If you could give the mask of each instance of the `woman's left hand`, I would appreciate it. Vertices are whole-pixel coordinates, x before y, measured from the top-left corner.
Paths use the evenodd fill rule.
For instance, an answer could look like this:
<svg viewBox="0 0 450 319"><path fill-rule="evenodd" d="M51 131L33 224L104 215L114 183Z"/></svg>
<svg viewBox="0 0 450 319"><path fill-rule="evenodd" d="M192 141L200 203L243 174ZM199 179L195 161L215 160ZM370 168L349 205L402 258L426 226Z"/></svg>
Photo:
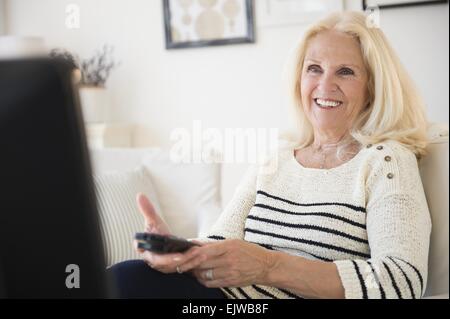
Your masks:
<svg viewBox="0 0 450 319"><path fill-rule="evenodd" d="M198 249L199 255L206 256L206 260L204 261L192 271L194 275L204 286L212 288L215 287L242 287L254 284L265 284L267 281L267 275L276 263L273 252L258 245L247 242L243 240L225 240L206 244Z"/></svg>

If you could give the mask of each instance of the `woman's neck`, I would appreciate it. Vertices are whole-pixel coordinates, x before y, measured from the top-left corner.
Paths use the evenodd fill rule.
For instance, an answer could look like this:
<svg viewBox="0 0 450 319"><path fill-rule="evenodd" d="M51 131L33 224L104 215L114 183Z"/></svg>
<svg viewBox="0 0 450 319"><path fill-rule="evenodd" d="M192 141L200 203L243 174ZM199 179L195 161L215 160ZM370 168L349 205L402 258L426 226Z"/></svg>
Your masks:
<svg viewBox="0 0 450 319"><path fill-rule="evenodd" d="M351 135L347 132L342 134L325 134L317 132L315 132L312 147L316 149L326 149L335 148L342 144L347 140L351 139Z"/></svg>

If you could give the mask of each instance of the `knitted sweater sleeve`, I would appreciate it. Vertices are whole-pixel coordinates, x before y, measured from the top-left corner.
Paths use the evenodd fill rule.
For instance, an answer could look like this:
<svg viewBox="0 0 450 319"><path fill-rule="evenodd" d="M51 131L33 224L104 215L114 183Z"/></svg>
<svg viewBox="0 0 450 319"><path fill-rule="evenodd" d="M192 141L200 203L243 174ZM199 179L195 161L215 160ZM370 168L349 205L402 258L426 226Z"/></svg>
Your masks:
<svg viewBox="0 0 450 319"><path fill-rule="evenodd" d="M256 198L256 179L258 170L256 165L251 165L242 178L231 199L225 207L217 221L208 233L207 238L211 240L232 239L244 239L244 227L246 218L255 202Z"/></svg>
<svg viewBox="0 0 450 319"><path fill-rule="evenodd" d="M334 261L337 267L345 292L345 298L422 298L426 286L429 243L431 228L431 220L419 172L416 158L414 154L399 144L383 146L370 161L366 174L366 218L367 232L370 249L370 260L359 259Z"/></svg>

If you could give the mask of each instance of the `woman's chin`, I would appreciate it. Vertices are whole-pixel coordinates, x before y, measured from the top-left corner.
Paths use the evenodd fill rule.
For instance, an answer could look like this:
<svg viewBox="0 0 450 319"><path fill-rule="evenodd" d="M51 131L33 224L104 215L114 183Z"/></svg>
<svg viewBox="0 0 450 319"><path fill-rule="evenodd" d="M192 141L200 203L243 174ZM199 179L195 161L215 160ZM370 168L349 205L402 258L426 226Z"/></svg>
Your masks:
<svg viewBox="0 0 450 319"><path fill-rule="evenodd" d="M318 116L316 115L313 123L313 127L322 131L328 131L336 129L340 128L340 124L344 124L342 120L338 119L340 118L336 116Z"/></svg>
<svg viewBox="0 0 450 319"><path fill-rule="evenodd" d="M345 117L341 117L342 112L324 111L325 112L315 110L314 113L315 125L313 126L318 127L336 127L336 125L343 124L345 123Z"/></svg>

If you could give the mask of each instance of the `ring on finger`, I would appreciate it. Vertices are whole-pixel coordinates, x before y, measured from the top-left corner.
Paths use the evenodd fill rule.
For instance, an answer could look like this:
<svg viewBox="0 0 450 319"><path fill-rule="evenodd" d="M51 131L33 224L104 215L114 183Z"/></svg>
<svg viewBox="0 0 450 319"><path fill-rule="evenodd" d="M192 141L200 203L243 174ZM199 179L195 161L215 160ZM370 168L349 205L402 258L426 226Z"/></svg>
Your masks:
<svg viewBox="0 0 450 319"><path fill-rule="evenodd" d="M208 269L205 273L205 278L208 280L214 280L213 269Z"/></svg>
<svg viewBox="0 0 450 319"><path fill-rule="evenodd" d="M177 273L182 274L183 273L178 265L177 267L176 265L176 269Z"/></svg>

